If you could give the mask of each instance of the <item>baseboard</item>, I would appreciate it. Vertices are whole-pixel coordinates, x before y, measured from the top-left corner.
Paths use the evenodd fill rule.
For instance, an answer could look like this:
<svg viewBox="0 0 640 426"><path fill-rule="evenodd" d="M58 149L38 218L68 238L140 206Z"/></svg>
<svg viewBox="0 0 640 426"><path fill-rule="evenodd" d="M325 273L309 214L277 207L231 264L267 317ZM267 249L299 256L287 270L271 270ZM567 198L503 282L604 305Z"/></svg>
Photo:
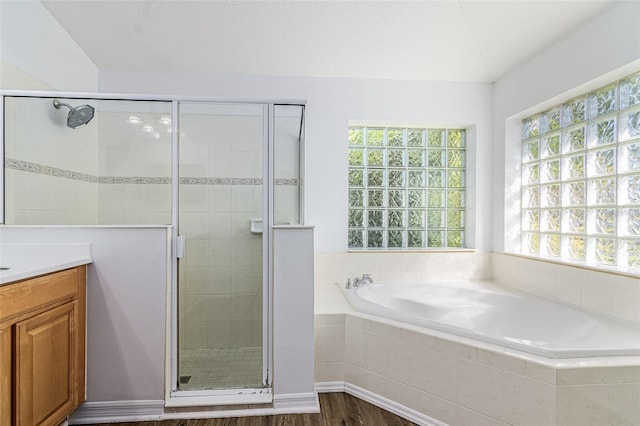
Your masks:
<svg viewBox="0 0 640 426"><path fill-rule="evenodd" d="M237 411L186 413L174 414L164 413L164 400L87 402L80 406L69 418L69 425L145 421L149 421L176 418L193 418L266 415L296 413L319 413L320 409L317 392L345 392L417 424L423 426L446 426L446 424L395 402L347 382L320 382L315 385L316 392L274 395L273 400L273 408L251 409Z"/></svg>
<svg viewBox="0 0 640 426"><path fill-rule="evenodd" d="M317 392L311 392L309 393L283 394L274 394L273 399L273 407L276 414L301 413L320 413L320 407Z"/></svg>
<svg viewBox="0 0 640 426"><path fill-rule="evenodd" d="M337 382L318 382L315 386L316 391L320 393L339 392L344 392L356 397L419 425L424 426L447 426L446 424L417 411L404 406L400 404L371 392L367 390L346 382L335 381Z"/></svg>
<svg viewBox="0 0 640 426"><path fill-rule="evenodd" d="M73 425L80 424L90 424L124 422L156 421L170 419L235 417L284 414L319 413L320 407L317 392L273 395L273 406L268 408L252 408L235 410L164 412L164 400L87 402L80 406L69 418L69 424Z"/></svg>
<svg viewBox="0 0 640 426"><path fill-rule="evenodd" d="M138 400L136 401L114 401L92 402L86 402L79 407L69 418L69 424L91 424L121 422L126 422L160 420L163 414L164 400Z"/></svg>
<svg viewBox="0 0 640 426"><path fill-rule="evenodd" d="M345 381L335 381L333 382L315 382L315 389L317 393L322 393L345 392Z"/></svg>

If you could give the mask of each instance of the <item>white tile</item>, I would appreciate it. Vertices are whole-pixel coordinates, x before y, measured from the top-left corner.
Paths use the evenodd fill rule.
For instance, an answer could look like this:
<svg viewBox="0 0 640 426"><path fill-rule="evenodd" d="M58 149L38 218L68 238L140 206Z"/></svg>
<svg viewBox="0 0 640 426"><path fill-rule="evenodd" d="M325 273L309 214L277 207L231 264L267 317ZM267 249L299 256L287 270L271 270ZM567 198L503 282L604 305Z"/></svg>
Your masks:
<svg viewBox="0 0 640 426"><path fill-rule="evenodd" d="M421 407L420 411L430 417L449 425L453 426L458 425L462 426L469 425L473 425L470 423L461 423L461 411L465 408L453 402L428 393L420 393L421 401Z"/></svg>
<svg viewBox="0 0 640 426"><path fill-rule="evenodd" d="M211 185L206 190L206 198L203 199L207 202L207 211L212 212L228 212L232 211L232 186L226 185ZM180 208L186 209L186 206Z"/></svg>
<svg viewBox="0 0 640 426"><path fill-rule="evenodd" d="M564 368L557 370L557 385L559 386L574 385L587 384L592 383L593 368Z"/></svg>
<svg viewBox="0 0 640 426"><path fill-rule="evenodd" d="M460 404L489 416L498 418L502 413L502 405L504 404L502 388L505 384L505 373L500 370L465 360L460 360L458 367L457 400Z"/></svg>
<svg viewBox="0 0 640 426"><path fill-rule="evenodd" d="M502 392L502 405L500 414L497 418L511 424L526 424L545 425L554 423L556 415L556 392L555 385L548 384L528 379L522 376L509 373L503 377Z"/></svg>
<svg viewBox="0 0 640 426"><path fill-rule="evenodd" d="M248 186L243 186L237 185L232 187L231 192L231 207L232 211L237 212L251 212L254 210L253 201L253 192L252 188Z"/></svg>
<svg viewBox="0 0 640 426"><path fill-rule="evenodd" d="M181 228L179 233L187 238L200 239L209 239L209 225L207 212L194 212L186 211L181 214L180 223Z"/></svg>
<svg viewBox="0 0 640 426"><path fill-rule="evenodd" d="M523 375L525 374L525 361L488 350L477 348L477 362L512 373Z"/></svg>
<svg viewBox="0 0 640 426"><path fill-rule="evenodd" d="M229 322L230 342L230 346L233 347L240 347L240 348L252 346L252 322L247 320L232 320Z"/></svg>
<svg viewBox="0 0 640 426"><path fill-rule="evenodd" d="M232 262L232 251L231 249L233 240L224 240L210 240L207 245L209 252L208 265L213 266L222 267L230 265ZM187 254L188 257L188 251Z"/></svg>
<svg viewBox="0 0 640 426"><path fill-rule="evenodd" d="M209 348L225 348L229 347L230 343L230 326L229 321L210 321L206 323L206 340Z"/></svg>
<svg viewBox="0 0 640 426"><path fill-rule="evenodd" d="M316 360L315 365L315 382L322 382L345 381L345 374L344 372L345 366L343 362L328 362L320 361Z"/></svg>
<svg viewBox="0 0 640 426"><path fill-rule="evenodd" d="M477 357L477 353L476 347L456 342L446 339L440 338L436 338L434 346L433 345L434 350L442 352L462 358L470 360L475 360Z"/></svg>
<svg viewBox="0 0 640 426"><path fill-rule="evenodd" d="M594 384L616 384L633 383L640 384L640 366L630 366L624 367L614 367L592 368L592 380Z"/></svg>
<svg viewBox="0 0 640 426"><path fill-rule="evenodd" d="M501 421L492 417L484 415L476 411L468 409L464 407L460 407L458 413L458 422L454 423L462 426L466 425L481 426L509 426L509 424Z"/></svg>
<svg viewBox="0 0 640 426"><path fill-rule="evenodd" d="M180 282L180 285L185 287L187 294L209 294L209 268L205 266L194 266L192 267L185 267L186 276L184 280Z"/></svg>
<svg viewBox="0 0 640 426"><path fill-rule="evenodd" d="M345 362L349 363L353 365L362 366L363 364L365 347L364 344L364 339L362 330L351 327L345 327Z"/></svg>
<svg viewBox="0 0 640 426"><path fill-rule="evenodd" d="M424 350L419 353L419 360L413 360L413 363L405 367L413 370L417 381L416 386L419 389L444 398L454 401L458 401L460 389L459 382L459 358L436 351L428 350Z"/></svg>
<svg viewBox="0 0 640 426"><path fill-rule="evenodd" d="M605 314L609 314L613 312L614 300L614 295L607 283L600 280L590 280L584 282L582 288L582 306L587 309Z"/></svg>
<svg viewBox="0 0 640 426"><path fill-rule="evenodd" d="M335 326L340 325L345 326L345 314L316 314L314 318L315 324L317 326Z"/></svg>
<svg viewBox="0 0 640 426"><path fill-rule="evenodd" d="M209 165L209 151L202 149L194 149L182 148L180 151L180 175L186 177L206 177L210 176Z"/></svg>
<svg viewBox="0 0 640 426"><path fill-rule="evenodd" d="M229 296L225 295L208 295L206 296L200 296L205 301L207 308L207 321L221 321L231 319L235 319L229 314L233 312L230 302Z"/></svg>
<svg viewBox="0 0 640 426"><path fill-rule="evenodd" d="M526 364L526 376L529 378L550 384L555 385L556 383L556 369L533 362L527 361Z"/></svg>
<svg viewBox="0 0 640 426"><path fill-rule="evenodd" d="M210 306L212 301L211 296L201 295L191 295L187 294L186 298L185 313L184 311L185 317L188 321L205 321L209 320L210 310L211 312Z"/></svg>
<svg viewBox="0 0 640 426"><path fill-rule="evenodd" d="M400 338L405 341L419 346L423 348L427 348L430 349L434 347L436 339L436 337L424 333L416 330L406 329L402 329L401 332Z"/></svg>
<svg viewBox="0 0 640 426"><path fill-rule="evenodd" d="M208 267L209 273L209 281L210 283L209 290L211 294L224 293L229 293L231 290L232 271L231 267L227 266Z"/></svg>
<svg viewBox="0 0 640 426"><path fill-rule="evenodd" d="M315 326L315 358L317 361L330 362L340 362L345 360L345 333L344 326L336 325L338 326Z"/></svg>
<svg viewBox="0 0 640 426"><path fill-rule="evenodd" d="M252 318L253 296L249 295L231 295L229 298L229 312L231 320L244 320Z"/></svg>
<svg viewBox="0 0 640 426"><path fill-rule="evenodd" d="M235 166L230 159L231 157L231 150L216 149L219 147L214 147L215 149L208 150L208 158L209 176L214 177L231 177L231 174Z"/></svg>
<svg viewBox="0 0 640 426"><path fill-rule="evenodd" d="M184 338L184 342L183 349L192 349L203 348L207 347L207 323L205 322L184 321L183 324L184 327L183 332Z"/></svg>
<svg viewBox="0 0 640 426"><path fill-rule="evenodd" d="M615 315L619 318L640 324L640 279L636 279L627 277L617 277L612 287L613 297L613 307Z"/></svg>
<svg viewBox="0 0 640 426"><path fill-rule="evenodd" d="M227 239L232 238L232 214L229 212L209 212L208 214L206 227L204 227L209 233L210 238L218 238Z"/></svg>
<svg viewBox="0 0 640 426"><path fill-rule="evenodd" d="M209 188L205 185L180 185L179 194L180 209L183 211L199 211L204 212L208 211L209 205Z"/></svg>
<svg viewBox="0 0 640 426"><path fill-rule="evenodd" d="M196 266L209 266L209 247L208 240L187 239L185 243L185 252L184 261L187 267Z"/></svg>
<svg viewBox="0 0 640 426"><path fill-rule="evenodd" d="M640 424L640 384L619 384L617 385L592 385L559 387L558 392L558 424L577 424L586 426L613 425L633 425Z"/></svg>
<svg viewBox="0 0 640 426"><path fill-rule="evenodd" d="M409 409L419 411L422 407L422 393L414 388L392 380L387 382L386 388L388 393L386 397L391 400Z"/></svg>

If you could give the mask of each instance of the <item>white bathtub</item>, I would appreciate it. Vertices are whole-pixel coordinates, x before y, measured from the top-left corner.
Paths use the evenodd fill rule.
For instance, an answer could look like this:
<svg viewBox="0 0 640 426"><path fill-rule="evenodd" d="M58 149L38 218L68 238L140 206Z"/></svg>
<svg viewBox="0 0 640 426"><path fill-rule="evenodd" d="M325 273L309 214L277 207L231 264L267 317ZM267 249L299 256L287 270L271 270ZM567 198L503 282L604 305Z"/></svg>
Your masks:
<svg viewBox="0 0 640 426"><path fill-rule="evenodd" d="M568 358L616 355L640 355L640 327L618 320L594 314L569 306L511 290L485 282L415 282L407 281L369 284L343 291L352 306L361 312L475 339L551 358Z"/></svg>

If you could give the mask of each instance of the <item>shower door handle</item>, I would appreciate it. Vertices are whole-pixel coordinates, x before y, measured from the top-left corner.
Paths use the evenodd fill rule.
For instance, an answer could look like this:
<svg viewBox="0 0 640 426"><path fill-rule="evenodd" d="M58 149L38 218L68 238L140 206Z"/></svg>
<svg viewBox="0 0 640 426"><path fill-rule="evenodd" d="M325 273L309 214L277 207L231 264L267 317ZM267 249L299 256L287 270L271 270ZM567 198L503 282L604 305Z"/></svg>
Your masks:
<svg viewBox="0 0 640 426"><path fill-rule="evenodd" d="M185 253L185 237L183 236L177 236L175 242L175 250L176 258L180 259L180 258L184 257Z"/></svg>

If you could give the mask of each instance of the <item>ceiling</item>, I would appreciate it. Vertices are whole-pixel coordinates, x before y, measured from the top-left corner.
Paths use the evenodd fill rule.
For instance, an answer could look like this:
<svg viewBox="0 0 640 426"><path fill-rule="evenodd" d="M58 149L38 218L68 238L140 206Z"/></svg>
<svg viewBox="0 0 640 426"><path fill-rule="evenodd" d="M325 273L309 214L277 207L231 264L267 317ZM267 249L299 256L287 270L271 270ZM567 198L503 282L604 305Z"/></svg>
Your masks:
<svg viewBox="0 0 640 426"><path fill-rule="evenodd" d="M528 1L524 0L370 1L273 1L99 0L41 0L44 5L100 70L174 71L225 74L371 78L446 81L492 82L563 35L612 6L615 0Z"/></svg>

